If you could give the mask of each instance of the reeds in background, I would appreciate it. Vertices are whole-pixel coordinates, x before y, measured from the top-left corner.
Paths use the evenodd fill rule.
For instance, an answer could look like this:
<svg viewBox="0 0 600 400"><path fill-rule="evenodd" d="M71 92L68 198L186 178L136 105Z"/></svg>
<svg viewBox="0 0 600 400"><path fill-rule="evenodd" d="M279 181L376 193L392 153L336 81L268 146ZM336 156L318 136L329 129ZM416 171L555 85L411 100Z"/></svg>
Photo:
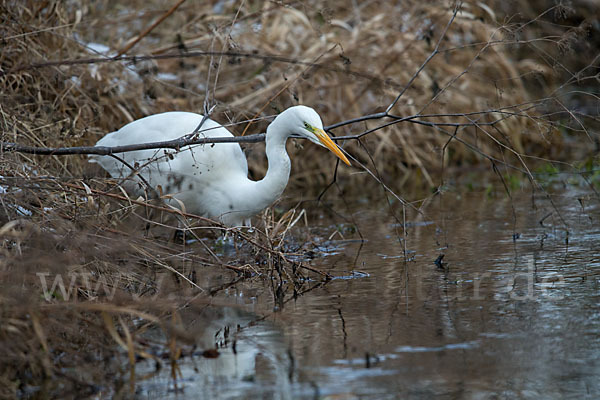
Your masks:
<svg viewBox="0 0 600 400"><path fill-rule="evenodd" d="M344 145L347 150L395 192L414 186L439 187L440 173L482 165L493 173L490 160L526 169L541 159L574 165L574 160L596 160L599 146L597 86L599 35L598 6L592 1L576 1L571 8L540 1L465 2L440 43L439 51L421 71L453 14L453 3L447 1L357 2L294 1L286 2L187 1L167 3L155 1L23 1L0 2L0 122L2 141L42 147L93 145L100 137L139 117L171 110L202 112L205 104L218 106L212 117L239 135L263 132L269 120L248 124L246 119L271 116L294 104L307 104L318 110L326 125L381 111L415 78L392 111L397 116L423 115L419 120L433 122L436 126L407 122L395 124ZM1 151L0 156L0 277L0 386L4 397L26 396L40 389L50 397L60 393L93 393L99 385L119 385L114 332L125 333L141 313L148 321L168 314L175 302L144 301L147 297L205 284L200 277L207 268L224 266L234 276L250 275L265 267L284 281L296 274L321 272L297 269L284 262L281 244L294 215L271 219L259 238L246 237L245 249L232 258L221 259L199 241L193 253L169 240L179 220L171 213L142 206L88 165L85 156L45 157ZM325 152L317 152L289 145L293 167L290 187L317 194L333 179L334 159ZM58 290L48 299L41 294L40 272L52 280L55 276L80 273L96 283L102 279L117 290L102 310L93 304L109 300L107 295L78 284L73 295L84 305L73 307ZM336 179L343 191L373 198L382 194L355 191L372 176L340 168ZM261 145L247 146L251 176L260 177L267 171ZM354 135L384 124L384 120L370 120L334 130L336 135ZM168 270L171 284L158 287L156 277ZM199 224L197 233L216 239ZM123 61L109 60L120 53L130 57ZM129 305L131 293L142 300Z"/></svg>

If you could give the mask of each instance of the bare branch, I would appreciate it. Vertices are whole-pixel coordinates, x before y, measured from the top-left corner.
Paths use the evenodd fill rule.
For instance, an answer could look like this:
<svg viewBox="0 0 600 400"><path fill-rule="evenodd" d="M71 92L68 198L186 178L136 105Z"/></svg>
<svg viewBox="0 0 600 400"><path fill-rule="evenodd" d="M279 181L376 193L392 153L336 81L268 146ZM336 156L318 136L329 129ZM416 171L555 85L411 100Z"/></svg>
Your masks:
<svg viewBox="0 0 600 400"><path fill-rule="evenodd" d="M220 57L224 57L256 59L271 63L281 63L299 65L329 71L342 73L351 76L376 82L383 82L392 87L401 87L398 83L361 71L343 68L338 68L332 65L309 62L293 58L269 54L259 54L243 52L229 51L194 51L183 53L180 52L174 53L147 55L102 57L49 61L20 65L8 70L0 70L0 77L21 72L35 69L52 67L97 64L115 62L129 62L134 64L142 61L157 60L163 60L177 58Z"/></svg>
<svg viewBox="0 0 600 400"><path fill-rule="evenodd" d="M180 0L174 5L165 13L152 24L141 33L132 41L129 43L118 52L117 56L120 56L126 53L138 43L161 23L173 13L185 0Z"/></svg>
<svg viewBox="0 0 600 400"><path fill-rule="evenodd" d="M184 147L192 145L199 145L213 143L254 143L264 141L265 134L257 134L241 137L198 138L191 139L186 135L177 139L167 141L137 144L110 147L104 146L86 146L59 148L49 148L21 145L16 143L4 142L0 142L0 151L11 151L15 152L39 155L69 155L80 154L111 155L115 153L120 153L143 150L162 148L168 148L178 150Z"/></svg>
<svg viewBox="0 0 600 400"><path fill-rule="evenodd" d="M518 112L508 110L517 109L522 112L535 106L538 102L520 104L502 108L479 111L468 113L444 114L419 114L403 117L383 112L368 115L337 123L324 127L326 131L352 124L369 120L388 118L393 120L368 130L354 135L332 137L333 141L348 140L357 140L364 136L389 126L403 122L409 122L431 127L441 127L492 126L510 117L517 116L524 116L531 117ZM199 137L201 133L218 128L210 128L199 130L209 117L205 115L198 127L192 132L174 140L135 144L110 147L106 146L86 146L55 148L37 147L8 142L0 142L0 151L15 152L39 155L70 155L81 154L108 155L143 150L165 148L177 150L187 146L220 143L257 143L265 140L265 133L244 136L228 137ZM466 118L468 122L459 123L425 121L421 118L437 118L450 116ZM500 118L486 122L479 122L472 120L469 116L480 115L487 115L491 113L503 114ZM208 110L208 115L214 110L215 105ZM520 106L528 106L523 110L519 109Z"/></svg>

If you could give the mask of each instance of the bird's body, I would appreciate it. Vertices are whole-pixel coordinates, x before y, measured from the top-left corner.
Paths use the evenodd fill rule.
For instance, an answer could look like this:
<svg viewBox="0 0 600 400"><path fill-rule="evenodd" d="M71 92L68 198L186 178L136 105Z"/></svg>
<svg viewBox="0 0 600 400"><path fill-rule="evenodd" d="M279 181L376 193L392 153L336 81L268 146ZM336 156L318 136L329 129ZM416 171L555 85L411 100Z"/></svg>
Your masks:
<svg viewBox="0 0 600 400"><path fill-rule="evenodd" d="M248 168L245 157L238 143L223 143L188 146L178 151L163 149L143 150L117 154L130 165L154 188L160 187L166 201L177 207L182 203L188 212L217 220L228 226L248 225L249 219L270 205L280 196L288 182L291 164L285 148L287 138L292 134L304 136L316 143L326 146L348 164L346 157L323 131L321 119L314 110L303 106L296 106L288 109L279 115L267 128L266 143L266 152L269 164L266 176L257 182L247 178ZM96 146L115 146L171 140L194 132L202 120L202 115L186 112L169 112L153 115L131 122L115 132L108 134L97 142ZM131 169L116 159L108 156L97 156L92 160L98 163L115 178L123 178L133 175ZM208 118L200 129L199 137L222 137L233 136L228 130ZM129 185L128 190L135 189Z"/></svg>

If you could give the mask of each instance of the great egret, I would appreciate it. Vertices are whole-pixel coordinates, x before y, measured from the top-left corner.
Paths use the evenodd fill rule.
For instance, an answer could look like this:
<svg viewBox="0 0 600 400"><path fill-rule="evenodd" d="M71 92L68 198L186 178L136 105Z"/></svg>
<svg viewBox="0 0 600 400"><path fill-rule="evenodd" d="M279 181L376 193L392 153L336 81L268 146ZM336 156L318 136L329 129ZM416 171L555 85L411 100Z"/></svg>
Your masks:
<svg viewBox="0 0 600 400"><path fill-rule="evenodd" d="M161 149L136 151L117 154L134 168L154 188L160 186L165 200L175 207L183 203L186 211L217 220L228 226L249 225L250 218L272 204L282 193L288 182L291 164L285 147L288 136L295 134L327 148L349 165L349 161L339 148L324 131L320 116L311 108L304 106L295 106L287 109L277 116L267 129L266 140L266 154L268 161L268 169L265 177L258 181L248 179L248 168L246 159L238 143L224 143L189 146L178 151ZM106 135L97 142L95 146L115 146L175 139L193 132L203 119L202 115L186 112L168 112L149 116L129 123L117 131ZM94 156L91 161L99 163L113 178L124 178L133 174L130 168L114 158L107 156ZM214 121L207 119L200 129L200 135L207 137L218 137L233 136L229 131Z"/></svg>

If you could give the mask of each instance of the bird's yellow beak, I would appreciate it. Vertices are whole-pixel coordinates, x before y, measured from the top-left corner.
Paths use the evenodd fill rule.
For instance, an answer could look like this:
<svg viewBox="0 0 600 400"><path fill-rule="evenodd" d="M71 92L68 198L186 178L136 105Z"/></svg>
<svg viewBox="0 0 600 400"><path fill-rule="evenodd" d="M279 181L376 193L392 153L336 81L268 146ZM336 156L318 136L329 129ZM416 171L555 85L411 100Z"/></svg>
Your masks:
<svg viewBox="0 0 600 400"><path fill-rule="evenodd" d="M350 166L351 165L349 161L338 146L336 145L323 129L317 128L313 128L312 131L317 137L322 145L323 145L331 151L337 156L345 163Z"/></svg>

